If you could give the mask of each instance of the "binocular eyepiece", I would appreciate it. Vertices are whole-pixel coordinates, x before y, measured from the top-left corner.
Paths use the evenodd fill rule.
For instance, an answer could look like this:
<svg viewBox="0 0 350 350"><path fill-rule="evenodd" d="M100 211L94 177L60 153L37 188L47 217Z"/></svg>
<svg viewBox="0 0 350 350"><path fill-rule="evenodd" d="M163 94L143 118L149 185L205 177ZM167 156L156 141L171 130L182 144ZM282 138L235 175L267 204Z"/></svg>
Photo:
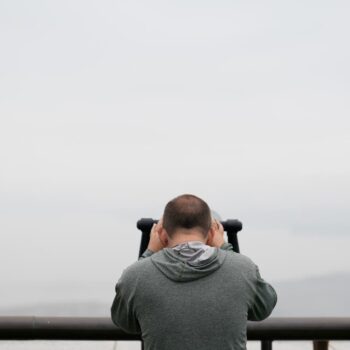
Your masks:
<svg viewBox="0 0 350 350"><path fill-rule="evenodd" d="M224 229L227 233L228 242L231 243L235 252L239 253L239 246L238 242L237 233L242 230L242 224L239 220L233 219L229 219L225 221L220 221ZM160 220L155 220L151 218L143 218L137 221L137 228L142 231L141 244L140 243L139 258L147 248L149 242L151 230L154 224Z"/></svg>

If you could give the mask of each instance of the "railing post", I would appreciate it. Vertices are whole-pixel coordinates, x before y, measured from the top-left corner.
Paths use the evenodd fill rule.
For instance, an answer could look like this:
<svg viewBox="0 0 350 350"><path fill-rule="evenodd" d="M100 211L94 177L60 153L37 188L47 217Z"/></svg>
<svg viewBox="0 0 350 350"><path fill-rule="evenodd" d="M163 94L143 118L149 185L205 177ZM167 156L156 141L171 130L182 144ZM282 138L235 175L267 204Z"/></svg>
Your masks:
<svg viewBox="0 0 350 350"><path fill-rule="evenodd" d="M272 350L272 340L264 340L262 341L261 342L261 350Z"/></svg>
<svg viewBox="0 0 350 350"><path fill-rule="evenodd" d="M313 343L313 350L328 350L328 346L329 342L328 340L314 340Z"/></svg>

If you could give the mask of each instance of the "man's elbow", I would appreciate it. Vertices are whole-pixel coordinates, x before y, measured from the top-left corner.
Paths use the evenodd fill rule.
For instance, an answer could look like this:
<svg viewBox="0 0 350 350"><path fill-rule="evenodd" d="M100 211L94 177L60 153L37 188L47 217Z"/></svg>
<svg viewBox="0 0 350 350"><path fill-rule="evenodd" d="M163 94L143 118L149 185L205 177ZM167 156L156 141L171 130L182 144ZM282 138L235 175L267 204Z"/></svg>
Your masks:
<svg viewBox="0 0 350 350"><path fill-rule="evenodd" d="M119 325L116 317L116 313L113 307L113 304L110 310L111 319L114 324L119 327Z"/></svg>
<svg viewBox="0 0 350 350"><path fill-rule="evenodd" d="M254 305L249 309L248 314L248 320L253 321L261 321L265 319L270 316L273 310L277 303L277 294L273 288L271 288L271 293L269 293L268 297L262 298L260 297L256 298Z"/></svg>
<svg viewBox="0 0 350 350"><path fill-rule="evenodd" d="M121 313L120 312L120 306L118 302L117 297L113 302L113 303L110 310L111 319L112 321L117 327L122 329L120 317Z"/></svg>

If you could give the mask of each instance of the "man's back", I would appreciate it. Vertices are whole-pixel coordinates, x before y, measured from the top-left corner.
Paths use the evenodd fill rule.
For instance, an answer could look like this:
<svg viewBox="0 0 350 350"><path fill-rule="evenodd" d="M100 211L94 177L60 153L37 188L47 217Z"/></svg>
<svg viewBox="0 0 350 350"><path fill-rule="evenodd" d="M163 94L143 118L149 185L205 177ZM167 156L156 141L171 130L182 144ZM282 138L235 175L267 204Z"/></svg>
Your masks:
<svg viewBox="0 0 350 350"><path fill-rule="evenodd" d="M278 299L273 288L260 277L257 267L249 258L233 252L230 244L224 244L222 249L216 248L205 249L209 246L202 244L200 254L193 259L185 256L175 249L167 248L137 262L126 269L116 287L116 296L112 306L112 320L126 332L141 333L146 350L199 349L231 349L240 350L246 348L246 319L259 320L266 318L271 312Z"/></svg>

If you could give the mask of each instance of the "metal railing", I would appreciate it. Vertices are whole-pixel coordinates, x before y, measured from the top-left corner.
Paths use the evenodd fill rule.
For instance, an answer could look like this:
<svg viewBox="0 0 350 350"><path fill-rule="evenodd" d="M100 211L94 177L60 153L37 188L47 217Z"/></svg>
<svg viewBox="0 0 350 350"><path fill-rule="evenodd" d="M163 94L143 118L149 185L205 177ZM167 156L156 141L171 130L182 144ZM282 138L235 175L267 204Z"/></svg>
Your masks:
<svg viewBox="0 0 350 350"><path fill-rule="evenodd" d="M141 341L140 335L129 334L116 327L109 318L83 318L61 317L0 317L0 340L92 340L96 341L119 340ZM261 322L248 322L247 331L248 340L254 340L261 341L261 350L272 350L272 345L274 340L294 341L297 340L309 340L314 342L314 349L328 349L328 340L350 340L350 318L270 318Z"/></svg>

